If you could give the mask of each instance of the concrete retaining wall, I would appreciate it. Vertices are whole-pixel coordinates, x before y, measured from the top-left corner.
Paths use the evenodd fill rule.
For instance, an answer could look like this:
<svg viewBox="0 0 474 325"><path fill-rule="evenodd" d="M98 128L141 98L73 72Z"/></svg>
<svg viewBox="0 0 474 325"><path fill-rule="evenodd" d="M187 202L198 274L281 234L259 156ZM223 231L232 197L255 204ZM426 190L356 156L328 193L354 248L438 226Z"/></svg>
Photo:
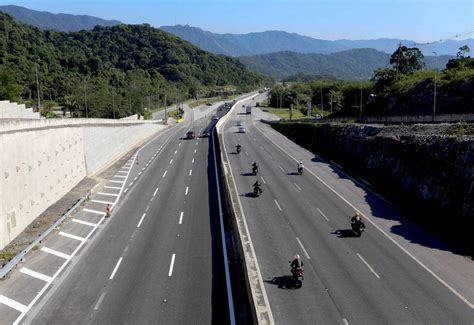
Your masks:
<svg viewBox="0 0 474 325"><path fill-rule="evenodd" d="M88 127L84 128L85 165L88 175L97 171L105 165L111 160L119 156L131 146L162 129L164 125L155 123L153 124L148 124L134 125L126 127L100 126L101 127Z"/></svg>
<svg viewBox="0 0 474 325"><path fill-rule="evenodd" d="M0 119L14 118L23 119L23 118L28 119L40 119L40 114L37 112L33 112L33 108L28 108L23 104L18 104L13 102L5 101L0 101Z"/></svg>
<svg viewBox="0 0 474 325"><path fill-rule="evenodd" d="M81 125L73 125L36 128L27 128L17 131L0 132L0 250L17 236L34 220L51 205L65 195L85 177L97 171L138 143L166 126L156 123L125 124L112 122L108 124L101 120L101 124ZM28 121L24 121L23 126L27 126Z"/></svg>
<svg viewBox="0 0 474 325"><path fill-rule="evenodd" d="M4 247L49 206L54 203L70 190L86 176L86 170L84 162L84 153L83 132L82 128L63 128L61 129L46 129L38 131L31 131L0 134L0 164L1 168L0 183L0 248Z"/></svg>

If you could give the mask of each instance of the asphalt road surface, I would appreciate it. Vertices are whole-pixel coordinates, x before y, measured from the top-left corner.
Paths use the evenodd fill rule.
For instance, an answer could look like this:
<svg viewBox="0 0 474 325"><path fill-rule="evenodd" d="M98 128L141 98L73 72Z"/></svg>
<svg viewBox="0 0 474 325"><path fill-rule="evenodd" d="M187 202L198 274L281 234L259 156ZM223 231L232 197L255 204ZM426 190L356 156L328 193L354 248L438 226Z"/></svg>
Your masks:
<svg viewBox="0 0 474 325"><path fill-rule="evenodd" d="M306 172L302 175L296 175L296 162L283 152L257 129L251 115L245 115L243 107L238 107L226 123L224 135L225 145L259 264L275 323L280 324L378 324L382 323L427 324L472 324L474 320L473 310L382 234L368 224L366 232L359 238L354 238L350 229L349 217L355 213L345 202L312 175ZM291 289L288 280L290 273L289 262L297 252L304 260L305 280L301 289ZM258 199L252 195L252 185L257 179L262 183L263 193ZM251 161L258 161L260 169L257 177L251 174ZM237 120L246 127L247 133L238 133ZM240 141L243 153L237 155L234 148Z"/></svg>
<svg viewBox="0 0 474 325"><path fill-rule="evenodd" d="M225 276L220 236L213 160L209 150L210 138L182 139L189 128L198 134L212 123L210 117L192 121L192 113L187 115L184 122L171 129L143 148L138 157L141 168L148 157L157 152L157 156L143 172L142 176L128 190L121 201L115 208L111 218L106 221L71 267L64 273L26 317L25 321L34 324L149 324L153 323L168 324L223 324L229 321Z"/></svg>

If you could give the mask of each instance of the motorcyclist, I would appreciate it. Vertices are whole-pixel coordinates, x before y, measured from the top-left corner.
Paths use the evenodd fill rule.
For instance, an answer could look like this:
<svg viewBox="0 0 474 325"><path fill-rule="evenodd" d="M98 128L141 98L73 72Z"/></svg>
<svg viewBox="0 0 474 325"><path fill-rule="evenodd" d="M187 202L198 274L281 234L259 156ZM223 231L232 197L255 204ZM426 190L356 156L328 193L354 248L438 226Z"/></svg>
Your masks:
<svg viewBox="0 0 474 325"><path fill-rule="evenodd" d="M296 254L294 257L294 258L290 265L292 269L297 270L302 268L303 266L303 262L302 262L299 254Z"/></svg>
<svg viewBox="0 0 474 325"><path fill-rule="evenodd" d="M253 168L258 168L258 165L256 161L253 161L251 165Z"/></svg>
<svg viewBox="0 0 474 325"><path fill-rule="evenodd" d="M254 189L260 189L261 187L261 183L257 180L253 185Z"/></svg>
<svg viewBox="0 0 474 325"><path fill-rule="evenodd" d="M365 228L365 225L361 217L359 212L355 212L357 213L351 218L351 223L359 226L363 228Z"/></svg>
<svg viewBox="0 0 474 325"><path fill-rule="evenodd" d="M240 143L238 143L236 147L237 152L240 152L241 151L241 147L242 147Z"/></svg>
<svg viewBox="0 0 474 325"><path fill-rule="evenodd" d="M298 171L303 170L304 166L302 161L299 161L297 165L297 169Z"/></svg>

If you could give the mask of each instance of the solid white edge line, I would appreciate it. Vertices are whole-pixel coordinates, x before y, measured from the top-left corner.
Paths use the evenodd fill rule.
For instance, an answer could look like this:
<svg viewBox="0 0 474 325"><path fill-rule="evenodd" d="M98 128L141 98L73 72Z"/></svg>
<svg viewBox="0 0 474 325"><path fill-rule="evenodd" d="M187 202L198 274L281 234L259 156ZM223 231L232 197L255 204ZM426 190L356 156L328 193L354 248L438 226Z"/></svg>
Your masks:
<svg viewBox="0 0 474 325"><path fill-rule="evenodd" d="M285 171L283 167L279 166L278 166L281 170L283 173Z"/></svg>
<svg viewBox="0 0 474 325"><path fill-rule="evenodd" d="M60 230L59 235L60 235L76 240L83 242L87 239L86 238L78 236L61 231Z"/></svg>
<svg viewBox="0 0 474 325"><path fill-rule="evenodd" d="M109 278L109 280L112 280L114 277L122 261L123 257L120 257L114 268L112 273L111 274Z"/></svg>
<svg viewBox="0 0 474 325"><path fill-rule="evenodd" d="M368 222L378 230L395 245L411 258L419 265L424 269L454 294L461 300L465 303L472 309L474 309L474 303L470 302L456 290L453 288L445 281L439 276L430 269L406 249L368 217L358 209L346 199L323 180L309 169L306 170L347 204L356 211L360 213ZM297 162L299 161L295 158L284 149L276 143L255 125L256 129L265 137L283 152L295 161ZM368 189L370 192L386 202L389 203L372 190Z"/></svg>
<svg viewBox="0 0 474 325"><path fill-rule="evenodd" d="M172 274L174 266L175 258L176 254L172 254L171 262L170 265L168 275L170 278L172 275Z"/></svg>
<svg viewBox="0 0 474 325"><path fill-rule="evenodd" d="M143 214L138 224L137 223L137 227L138 229L141 225L146 215L146 213L143 213Z"/></svg>
<svg viewBox="0 0 474 325"><path fill-rule="evenodd" d="M182 224L182 221L184 212L182 212L180 213L179 224Z"/></svg>
<svg viewBox="0 0 474 325"><path fill-rule="evenodd" d="M380 278L380 277L375 271L365 260L358 252L357 254L356 254L369 269L379 280Z"/></svg>
<svg viewBox="0 0 474 325"><path fill-rule="evenodd" d="M67 260L68 259L72 258L71 257L70 255L63 253L53 249L49 248L45 246L43 246L40 250L50 254L60 257Z"/></svg>
<svg viewBox="0 0 474 325"><path fill-rule="evenodd" d="M72 219L72 221L77 223L93 227L97 226L97 224L85 221L78 219Z"/></svg>
<svg viewBox="0 0 474 325"><path fill-rule="evenodd" d="M27 306L16 301L3 295L0 295L0 303L1 303L22 313L26 312L28 310L28 306Z"/></svg>
<svg viewBox="0 0 474 325"><path fill-rule="evenodd" d="M20 272L30 276L41 280L46 282L50 282L53 280L52 277L46 275L35 271L25 267L20 268Z"/></svg>
<svg viewBox="0 0 474 325"><path fill-rule="evenodd" d="M296 237L296 239L301 247L303 251L306 256L306 257L309 261L311 259L307 251L300 240L299 237Z"/></svg>
<svg viewBox="0 0 474 325"><path fill-rule="evenodd" d="M186 187L185 194L186 195L188 195L189 187Z"/></svg>
<svg viewBox="0 0 474 325"><path fill-rule="evenodd" d="M220 227L221 237L221 243L223 251L224 268L226 276L226 281L227 295L228 305L230 317L230 321L231 325L236 325L234 305L233 301L232 288L230 277L229 264L225 235L223 220L223 211L222 207L220 191L219 192L220 184L218 174L217 165L217 161L215 145L215 140L214 133L213 131L211 137L213 145L213 152L215 175L217 187L218 204L219 212ZM225 149L225 143L224 146Z"/></svg>
<svg viewBox="0 0 474 325"><path fill-rule="evenodd" d="M279 210L282 211L282 209L279 204L277 200L275 198L274 201Z"/></svg>
<svg viewBox="0 0 474 325"><path fill-rule="evenodd" d="M160 188L156 188L153 194L153 197L155 197L159 189Z"/></svg>
<svg viewBox="0 0 474 325"><path fill-rule="evenodd" d="M318 208L317 207L317 211L323 216L326 221L330 221L329 220L325 214Z"/></svg>

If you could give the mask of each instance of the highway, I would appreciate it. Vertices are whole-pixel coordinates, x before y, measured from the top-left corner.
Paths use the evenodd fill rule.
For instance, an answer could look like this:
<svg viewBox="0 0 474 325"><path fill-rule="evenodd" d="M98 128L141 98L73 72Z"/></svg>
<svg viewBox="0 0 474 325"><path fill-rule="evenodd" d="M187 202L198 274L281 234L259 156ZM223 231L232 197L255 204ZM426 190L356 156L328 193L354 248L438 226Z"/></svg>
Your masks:
<svg viewBox="0 0 474 325"><path fill-rule="evenodd" d="M359 238L351 237L349 218L355 211L348 204L310 173L296 175L296 162L275 144L276 138L271 141L259 130L266 128L253 120L251 115L243 114L244 110L239 104L223 127L225 147L255 250L275 324L315 324L319 323L350 324L408 323L439 324L472 324L474 320L473 309L469 306L398 247L381 232L368 224L366 232ZM290 271L288 262L297 253L301 255L304 262L305 276L303 287L298 290L285 288ZM262 183L263 194L257 198L252 196L252 185L257 179ZM260 167L258 176L251 175L251 161L257 161ZM237 120L247 128L247 133L237 133ZM242 154L235 154L235 145L240 142L242 146ZM308 166L312 161L303 161ZM244 105L254 103L249 101Z"/></svg>
<svg viewBox="0 0 474 325"><path fill-rule="evenodd" d="M129 178L141 174L127 190L122 199L114 208L111 219L105 220L79 255L24 318L25 323L40 324L144 324L157 323L168 324L197 323L202 324L227 323L229 319L225 276L220 235L214 165L209 149L210 138L181 139L189 128L198 134L211 123L210 117L193 121L193 114L188 108L185 121L175 126L146 145L138 155L139 165L129 161L125 166L132 165L133 172ZM90 211L100 211L104 206L88 207Z"/></svg>

